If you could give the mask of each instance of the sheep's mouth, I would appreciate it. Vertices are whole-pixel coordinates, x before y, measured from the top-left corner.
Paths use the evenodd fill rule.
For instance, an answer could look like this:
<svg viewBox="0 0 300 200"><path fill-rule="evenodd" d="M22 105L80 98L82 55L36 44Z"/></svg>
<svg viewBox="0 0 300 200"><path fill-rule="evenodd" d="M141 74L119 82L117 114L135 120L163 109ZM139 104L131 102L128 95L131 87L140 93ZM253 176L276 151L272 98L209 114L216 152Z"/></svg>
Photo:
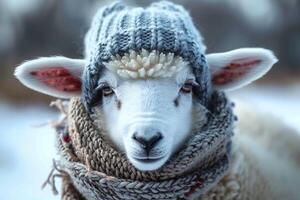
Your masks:
<svg viewBox="0 0 300 200"><path fill-rule="evenodd" d="M159 161L165 157L153 158L148 157L146 158L133 158L137 161L143 163L153 163Z"/></svg>
<svg viewBox="0 0 300 200"><path fill-rule="evenodd" d="M154 157L148 156L146 157L130 157L131 163L138 169L142 171L151 171L156 170L163 166L167 160L168 158L168 156L164 156Z"/></svg>

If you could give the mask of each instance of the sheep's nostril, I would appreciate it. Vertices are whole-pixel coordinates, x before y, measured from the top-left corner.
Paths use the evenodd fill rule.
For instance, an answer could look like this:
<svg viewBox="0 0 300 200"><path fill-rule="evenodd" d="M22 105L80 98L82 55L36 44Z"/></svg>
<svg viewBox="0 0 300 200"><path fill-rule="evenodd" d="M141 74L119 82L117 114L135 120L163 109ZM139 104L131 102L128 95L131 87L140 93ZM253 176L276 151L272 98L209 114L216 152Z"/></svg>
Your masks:
<svg viewBox="0 0 300 200"><path fill-rule="evenodd" d="M142 135L139 135L136 131L133 135L133 139L139 143L142 147L143 148L148 152L163 138L162 134L160 132L156 132L155 134L150 137L146 137Z"/></svg>
<svg viewBox="0 0 300 200"><path fill-rule="evenodd" d="M162 134L159 132L158 132L152 137L151 137L148 143L149 143L150 149L157 143L158 143L158 141L162 139Z"/></svg>

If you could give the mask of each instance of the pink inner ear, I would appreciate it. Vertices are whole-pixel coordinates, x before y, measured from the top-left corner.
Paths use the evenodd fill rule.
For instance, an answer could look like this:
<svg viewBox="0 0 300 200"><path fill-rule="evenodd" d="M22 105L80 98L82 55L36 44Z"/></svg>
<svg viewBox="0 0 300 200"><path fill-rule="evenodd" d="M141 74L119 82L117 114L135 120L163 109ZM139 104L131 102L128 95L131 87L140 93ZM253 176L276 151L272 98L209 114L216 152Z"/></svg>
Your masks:
<svg viewBox="0 0 300 200"><path fill-rule="evenodd" d="M219 70L214 73L213 72L213 76L212 80L215 85L222 85L230 83L242 77L243 76L260 63L261 63L261 60L254 59L250 59L246 58L248 59L241 59L235 60Z"/></svg>
<svg viewBox="0 0 300 200"><path fill-rule="evenodd" d="M41 70L29 72L31 73L30 74L38 79L48 86L57 90L67 92L71 92L80 91L81 87L81 80L75 77L66 69L62 67L50 67L52 68L39 69Z"/></svg>

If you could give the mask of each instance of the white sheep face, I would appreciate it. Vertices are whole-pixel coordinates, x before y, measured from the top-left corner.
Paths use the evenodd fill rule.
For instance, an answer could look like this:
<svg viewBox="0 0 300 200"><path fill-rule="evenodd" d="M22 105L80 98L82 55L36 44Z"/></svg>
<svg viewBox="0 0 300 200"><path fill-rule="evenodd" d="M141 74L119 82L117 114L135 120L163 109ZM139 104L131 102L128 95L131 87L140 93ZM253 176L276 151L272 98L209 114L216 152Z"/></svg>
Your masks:
<svg viewBox="0 0 300 200"><path fill-rule="evenodd" d="M171 54L164 55L156 51L151 52L143 51L139 54L132 51L123 57L117 56L113 58L111 62L107 63L98 83L98 90L102 91L103 96L93 115L96 122L104 121L108 137L117 149L126 153L127 157L135 167L141 170L154 170L163 166L173 153L177 151L188 137L192 126L205 121L205 113L200 111L196 117L192 115L195 103L191 89L195 84L195 78L189 66L182 59ZM15 75L23 84L34 90L59 98L68 98L81 96L81 88L84 83L81 79L84 67L88 64L85 60L73 59L62 57L49 57L25 62L16 69ZM218 53L206 55L207 60L210 70L212 87L216 90L232 90L248 84L264 75L277 60L270 50L258 48L244 48L222 53ZM197 120L197 124L193 124L193 118ZM100 113L105 119L99 119Z"/></svg>
<svg viewBox="0 0 300 200"><path fill-rule="evenodd" d="M103 111L106 127L108 131L108 136L120 151L126 152L127 157L135 167L141 170L155 170L162 166L181 145L189 135L191 126L192 110L192 94L191 87L195 79L194 75L188 67L170 77L151 79L137 79L123 78L108 70L106 70L99 81L99 85L103 85L105 91L99 111Z"/></svg>

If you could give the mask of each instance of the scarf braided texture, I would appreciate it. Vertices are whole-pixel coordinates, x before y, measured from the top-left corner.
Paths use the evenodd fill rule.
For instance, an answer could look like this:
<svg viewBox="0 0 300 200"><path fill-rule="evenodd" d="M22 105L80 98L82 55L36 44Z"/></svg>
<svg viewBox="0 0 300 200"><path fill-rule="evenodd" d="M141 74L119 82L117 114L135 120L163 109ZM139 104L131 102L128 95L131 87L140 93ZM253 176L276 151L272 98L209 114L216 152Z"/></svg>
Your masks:
<svg viewBox="0 0 300 200"><path fill-rule="evenodd" d="M233 124L234 118L230 104L224 94L220 92L213 92L208 118L208 122L199 130L193 130L193 134L185 144L164 166L157 170L153 171L139 171L130 163L124 154L119 152L105 139L101 133L104 129L96 128L85 109L80 99L76 98L72 99L69 104L69 110L67 118L64 123L67 134L62 134L58 130L58 148L61 158L59 165L61 169L65 172L74 186L84 198L88 200L99 199L129 199L133 200L142 199L193 199L200 196L217 183L224 175L229 167L229 161L231 153L231 138L233 134Z"/></svg>

